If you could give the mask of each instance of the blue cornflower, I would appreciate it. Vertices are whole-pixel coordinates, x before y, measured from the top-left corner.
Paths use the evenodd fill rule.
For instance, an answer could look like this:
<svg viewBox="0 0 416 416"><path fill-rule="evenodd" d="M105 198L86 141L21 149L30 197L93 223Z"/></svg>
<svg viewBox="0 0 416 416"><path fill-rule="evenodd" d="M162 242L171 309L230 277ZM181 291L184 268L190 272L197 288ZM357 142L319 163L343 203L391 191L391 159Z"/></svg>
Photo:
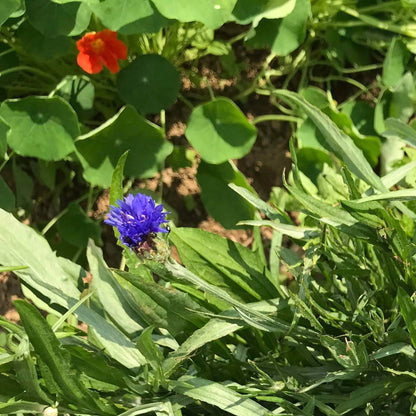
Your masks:
<svg viewBox="0 0 416 416"><path fill-rule="evenodd" d="M108 217L104 222L117 228L120 233L120 238L121 242L131 248L137 248L142 244L153 238L157 232L168 233L166 229L161 227L161 224L167 223L166 216L169 212L162 212L164 208L161 204L156 205L155 201L149 196L139 193L135 195L130 194L123 198L125 199L116 201L117 206L112 205Z"/></svg>

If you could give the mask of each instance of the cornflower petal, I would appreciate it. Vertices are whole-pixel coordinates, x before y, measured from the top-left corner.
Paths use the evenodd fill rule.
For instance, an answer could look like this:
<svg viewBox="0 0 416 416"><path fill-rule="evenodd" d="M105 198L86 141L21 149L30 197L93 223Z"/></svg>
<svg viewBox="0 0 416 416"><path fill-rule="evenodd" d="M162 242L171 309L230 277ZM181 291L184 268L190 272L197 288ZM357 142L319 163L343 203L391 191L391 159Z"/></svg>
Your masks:
<svg viewBox="0 0 416 416"><path fill-rule="evenodd" d="M112 204L108 217L104 222L117 228L120 234L120 241L131 248L136 248L153 237L152 234L160 232L165 233L168 231L160 225L169 222L166 218L167 212L163 212L163 204L156 205L155 201L149 196L142 194L133 195L129 194L122 200L116 200L117 207Z"/></svg>

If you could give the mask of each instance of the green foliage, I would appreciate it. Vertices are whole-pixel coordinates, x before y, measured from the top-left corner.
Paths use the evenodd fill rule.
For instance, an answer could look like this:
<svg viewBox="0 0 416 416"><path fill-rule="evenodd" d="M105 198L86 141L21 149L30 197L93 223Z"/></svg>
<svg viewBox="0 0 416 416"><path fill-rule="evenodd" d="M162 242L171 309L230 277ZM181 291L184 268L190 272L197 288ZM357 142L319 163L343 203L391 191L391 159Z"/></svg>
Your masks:
<svg viewBox="0 0 416 416"><path fill-rule="evenodd" d="M188 139L193 146L200 154L202 159L207 162L213 164L219 164L225 162L229 159L240 158L247 154L250 150L256 138L257 130L253 125L248 122L244 115L232 101L226 98L221 97L195 108L192 113L187 126L186 135Z"/></svg>
<svg viewBox="0 0 416 416"><path fill-rule="evenodd" d="M84 168L84 176L86 180L95 185L107 187L111 184L111 180L114 169L120 157L125 151L129 150L129 155L126 162L126 175L136 177L151 177L158 171L163 161L172 150L172 145L164 140L163 133L157 126L143 118L132 107L128 106L122 108L119 113L110 119L103 125L85 135L79 137L75 143L77 153Z"/></svg>
<svg viewBox="0 0 416 416"><path fill-rule="evenodd" d="M162 57L158 55L143 55L136 58L134 62L122 70L118 76L117 82L120 95L125 102L135 107L143 114L150 113L158 113L159 111L168 107L174 102L178 95L180 84L180 79L179 74L175 67Z"/></svg>
<svg viewBox="0 0 416 416"><path fill-rule="evenodd" d="M75 113L67 102L58 97L51 98L41 97L27 97L27 98L15 100L7 100L2 103L0 110L0 115L10 128L7 134L8 145L18 154L25 156L37 157L43 160L57 160L62 159L74 150L74 138L79 135L79 129Z"/></svg>
<svg viewBox="0 0 416 416"><path fill-rule="evenodd" d="M22 323L13 324L0 316L0 414L45 414L92 415L308 415L406 415L415 413L416 335L415 277L416 137L414 118L416 33L414 26L415 1L203 0L1 0L0 5L0 272L16 273L27 301L15 301ZM106 188L111 187L109 202L114 205L126 192L146 191L143 179L156 178L154 197L161 203L170 192L161 172L166 164L174 170L193 167L201 190L201 200L206 212L227 229L245 228L254 238L250 248L206 231L175 226L139 260L134 249L124 248L120 269L107 267L119 258L107 259L109 227L101 237ZM112 29L127 48L127 59L118 59L120 69L84 72L77 64L76 44L84 34ZM289 121L293 136L289 148L294 167L284 175L282 188L273 187L269 203L256 194L256 174L270 158L276 166L278 141L289 134L281 123ZM201 209L198 197L188 194L187 210ZM109 55L100 55L100 41L89 49L106 65ZM274 151L263 160L252 150ZM185 124L185 137L173 131ZM276 184L275 170L266 183ZM259 229L270 228L270 240ZM243 173L252 170L253 184ZM176 261L168 255L171 244Z"/></svg>

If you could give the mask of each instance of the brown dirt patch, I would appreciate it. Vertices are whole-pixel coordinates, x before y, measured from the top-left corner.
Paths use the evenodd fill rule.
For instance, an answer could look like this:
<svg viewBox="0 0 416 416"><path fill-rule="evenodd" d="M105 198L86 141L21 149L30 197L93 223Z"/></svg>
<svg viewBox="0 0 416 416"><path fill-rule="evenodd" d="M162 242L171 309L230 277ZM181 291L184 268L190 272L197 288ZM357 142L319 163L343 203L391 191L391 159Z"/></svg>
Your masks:
<svg viewBox="0 0 416 416"><path fill-rule="evenodd" d="M0 315L13 322L19 322L19 316L13 305L13 301L23 297L23 294L21 290L20 284L17 278L13 273L9 272L0 273Z"/></svg>

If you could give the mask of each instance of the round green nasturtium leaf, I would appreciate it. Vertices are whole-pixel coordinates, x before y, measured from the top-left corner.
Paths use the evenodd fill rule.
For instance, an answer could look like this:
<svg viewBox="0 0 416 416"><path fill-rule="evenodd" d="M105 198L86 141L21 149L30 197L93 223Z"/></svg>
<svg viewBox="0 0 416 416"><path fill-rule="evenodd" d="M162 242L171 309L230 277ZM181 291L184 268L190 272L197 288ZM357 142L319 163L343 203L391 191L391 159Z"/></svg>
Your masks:
<svg viewBox="0 0 416 416"><path fill-rule="evenodd" d="M311 11L309 0L297 0L294 9L287 15L282 18L277 19L265 18L261 20L255 29L255 35L246 42L247 46L257 48L270 48L275 53L281 56L285 56L289 54L299 47L304 40L306 35L306 29L307 21Z"/></svg>
<svg viewBox="0 0 416 416"><path fill-rule="evenodd" d="M70 203L65 214L61 217L57 223L57 229L62 239L71 244L78 247L86 247L88 243L88 239L91 238L97 243L101 243L101 229L98 223L89 218L77 203Z"/></svg>
<svg viewBox="0 0 416 416"><path fill-rule="evenodd" d="M243 174L236 168L232 162L228 162L218 165L209 164L202 161L198 167L197 176L198 183L201 187L201 198L208 213L225 227L229 229L244 228L244 226L235 226L240 221L254 219L255 212L255 208L228 186L231 183L244 187L252 191Z"/></svg>
<svg viewBox="0 0 416 416"><path fill-rule="evenodd" d="M163 27L169 25L169 20L160 14L153 4L148 0L103 0L99 1L95 0L85 0L92 11L101 21L105 27L123 34L148 33L155 33Z"/></svg>
<svg viewBox="0 0 416 416"><path fill-rule="evenodd" d="M251 0L238 0L233 10L233 15L239 24L249 24L254 20L256 16L260 14L267 4L267 0L257 0L255 1Z"/></svg>
<svg viewBox="0 0 416 416"><path fill-rule="evenodd" d="M231 159L241 158L250 151L256 139L257 131L256 127L249 122L241 111L233 101L227 98L222 97L196 107L193 111L188 122L186 133L186 137L195 149L199 152L202 159L211 164L219 164Z"/></svg>
<svg viewBox="0 0 416 416"><path fill-rule="evenodd" d="M76 1L64 4L59 4L46 0L31 0L26 3L28 20L34 27L46 37L69 36L75 36L80 34L86 30L89 24L91 17L91 12L87 5L82 2Z"/></svg>
<svg viewBox="0 0 416 416"><path fill-rule="evenodd" d="M13 193L4 180L0 176L0 208L10 212L14 210L16 204L15 197Z"/></svg>
<svg viewBox="0 0 416 416"><path fill-rule="evenodd" d="M174 102L179 92L180 86L180 75L176 68L168 61L160 55L152 54L139 56L136 60L120 71L117 80L117 84L120 96L126 103L132 105L143 114L152 113L156 113L163 109L165 109Z"/></svg>
<svg viewBox="0 0 416 416"><path fill-rule="evenodd" d="M25 52L42 60L50 60L65 55L70 51L72 44L71 40L65 36L59 36L52 38L46 37L32 26L31 24L26 21L19 27L16 33L17 38L21 41L21 44Z"/></svg>
<svg viewBox="0 0 416 416"><path fill-rule="evenodd" d="M127 106L100 127L81 137L75 143L78 156L84 169L83 176L90 184L106 187L110 187L113 172L120 157L125 151L129 150L124 171L126 176L131 177L144 178L151 177L159 171L165 159L172 151L173 145L165 140L161 129L138 114L134 108Z"/></svg>
<svg viewBox="0 0 416 416"><path fill-rule="evenodd" d="M330 105L327 94L321 89L317 87L311 86L309 86L300 90L299 89L299 94L308 101L308 102L322 110Z"/></svg>
<svg viewBox="0 0 416 416"><path fill-rule="evenodd" d="M60 160L75 150L74 143L74 138L79 135L79 130L78 121L75 113L71 106L60 97L38 97L33 96L20 99L12 99L4 101L0 108L0 117L10 126L10 130L7 135L8 144L18 155L25 156L36 157L43 160Z"/></svg>
<svg viewBox="0 0 416 416"><path fill-rule="evenodd" d="M170 19L175 19L184 22L198 21L204 23L208 28L215 29L223 25L225 22L235 20L232 12L237 1L238 0L177 0L173 3L165 0L152 0L155 5L162 15Z"/></svg>
<svg viewBox="0 0 416 416"><path fill-rule="evenodd" d="M20 0L1 0L0 3L0 26L16 11L19 9L21 3Z"/></svg>

